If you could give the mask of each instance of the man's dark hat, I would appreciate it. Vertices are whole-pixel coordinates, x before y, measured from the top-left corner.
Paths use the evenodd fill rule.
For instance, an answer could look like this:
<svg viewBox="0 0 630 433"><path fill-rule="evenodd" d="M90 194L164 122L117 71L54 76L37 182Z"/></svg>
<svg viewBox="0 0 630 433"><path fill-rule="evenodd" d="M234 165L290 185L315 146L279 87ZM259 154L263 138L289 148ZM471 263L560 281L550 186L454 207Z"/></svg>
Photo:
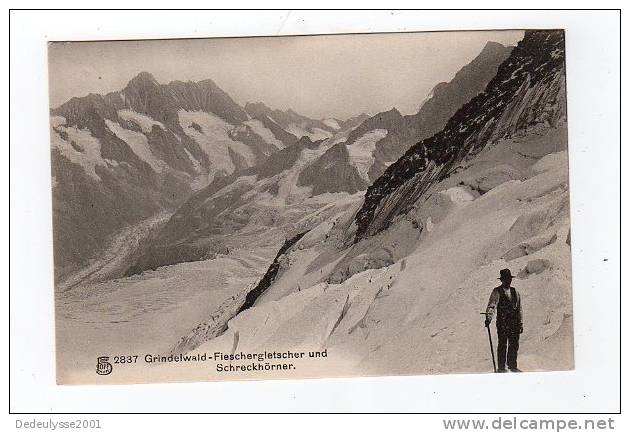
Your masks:
<svg viewBox="0 0 630 433"><path fill-rule="evenodd" d="M500 280L506 278L513 278L513 277L510 270L508 269L504 269L500 270L500 276L498 279Z"/></svg>

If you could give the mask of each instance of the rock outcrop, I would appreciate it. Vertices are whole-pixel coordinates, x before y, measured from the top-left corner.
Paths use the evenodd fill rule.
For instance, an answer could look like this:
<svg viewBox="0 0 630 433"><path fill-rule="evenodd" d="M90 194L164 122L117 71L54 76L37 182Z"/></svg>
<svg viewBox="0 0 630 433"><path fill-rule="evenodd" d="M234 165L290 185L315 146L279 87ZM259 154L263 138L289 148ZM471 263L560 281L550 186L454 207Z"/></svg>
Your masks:
<svg viewBox="0 0 630 433"><path fill-rule="evenodd" d="M317 195L328 192L346 192L353 194L366 188L367 184L361 177L354 166L351 164L348 150L346 145L342 143L338 143L329 149L315 162L311 165L305 168L300 174L298 178L297 184L301 186L312 186L312 195Z"/></svg>

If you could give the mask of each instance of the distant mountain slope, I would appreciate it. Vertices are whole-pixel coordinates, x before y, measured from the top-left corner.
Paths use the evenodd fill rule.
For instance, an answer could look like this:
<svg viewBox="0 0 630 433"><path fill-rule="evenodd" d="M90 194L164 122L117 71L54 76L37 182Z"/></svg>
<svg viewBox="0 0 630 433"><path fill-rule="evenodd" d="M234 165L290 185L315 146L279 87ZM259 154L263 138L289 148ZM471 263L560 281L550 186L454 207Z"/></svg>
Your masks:
<svg viewBox="0 0 630 433"><path fill-rule="evenodd" d="M422 104L418 112L414 115L404 116L394 108L390 111L379 113L372 117L367 119L348 137L346 144L351 147L362 136L374 130L386 130L386 135L375 141L372 153L372 163L368 170L370 182L376 179L384 172L388 165L397 160L410 147L417 142L434 134L444 127L449 118L463 105L476 95L483 91L488 83L495 75L498 67L509 55L513 47L507 47L495 42L488 42L482 51L468 64L462 67L450 82L442 82L435 86L431 93Z"/></svg>
<svg viewBox="0 0 630 433"><path fill-rule="evenodd" d="M297 113L291 109L284 111L269 108L262 102L256 103L247 103L244 108L247 113L252 117L267 117L272 120L281 127L298 138L307 136L313 140L318 140L331 137L335 131L339 129L332 126L324 121L312 119Z"/></svg>
<svg viewBox="0 0 630 433"><path fill-rule="evenodd" d="M408 210L430 185L443 179L453 172L462 159L481 150L488 144L502 138L509 138L541 125L546 126L554 125L566 117L564 75L564 40L562 31L527 31L524 38L501 65L485 90L457 111L440 132L413 146L395 163L388 167L384 174L368 188L363 206L356 215L357 239L372 235L388 227L395 218Z"/></svg>
<svg viewBox="0 0 630 433"><path fill-rule="evenodd" d="M362 123L370 117L368 114L362 113L362 114L345 119L347 120L334 119L337 121L340 130L346 130L353 129Z"/></svg>
<svg viewBox="0 0 630 433"><path fill-rule="evenodd" d="M350 163L350 155L346 146L342 143L337 143L329 149L318 159L312 164L306 167L299 175L297 181L297 185L312 186L312 194L317 195L329 192L347 192L351 194L365 189L368 184L360 175L354 166Z"/></svg>
<svg viewBox="0 0 630 433"><path fill-rule="evenodd" d="M507 47L495 42L488 42L480 53L471 62L460 69L451 81L439 83L434 87L426 100L419 109L418 113L408 118L409 125L415 130L416 139L421 140L440 131L459 108L482 91L496 74L499 66L510 54L514 47Z"/></svg>
<svg viewBox="0 0 630 433"><path fill-rule="evenodd" d="M308 230L325 216L361 199L357 192L365 190L368 185L350 161L350 155L346 146L332 138L313 142L308 136L303 136L298 142L273 154L261 164L215 180L209 185L191 196L172 216L159 232L155 233L127 270L128 275L139 273L145 270L187 261L203 260L244 246L242 242L252 236L259 236L271 244L274 238L293 235L298 231Z"/></svg>

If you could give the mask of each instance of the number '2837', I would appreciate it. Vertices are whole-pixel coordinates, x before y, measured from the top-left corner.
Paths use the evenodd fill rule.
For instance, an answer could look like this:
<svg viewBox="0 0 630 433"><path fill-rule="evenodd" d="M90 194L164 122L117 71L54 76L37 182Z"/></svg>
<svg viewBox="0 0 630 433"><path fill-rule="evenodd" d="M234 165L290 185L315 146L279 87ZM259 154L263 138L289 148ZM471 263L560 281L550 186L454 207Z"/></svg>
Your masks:
<svg viewBox="0 0 630 433"><path fill-rule="evenodd" d="M113 356L113 360L114 364L131 364L136 363L138 359L138 355L116 355L118 356Z"/></svg>

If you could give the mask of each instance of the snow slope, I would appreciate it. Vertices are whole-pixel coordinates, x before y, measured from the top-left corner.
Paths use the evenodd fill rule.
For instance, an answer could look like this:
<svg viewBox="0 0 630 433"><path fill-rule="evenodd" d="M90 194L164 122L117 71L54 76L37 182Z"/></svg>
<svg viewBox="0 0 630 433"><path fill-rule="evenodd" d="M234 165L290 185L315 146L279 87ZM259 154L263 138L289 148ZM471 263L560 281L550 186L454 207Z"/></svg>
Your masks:
<svg viewBox="0 0 630 433"><path fill-rule="evenodd" d="M101 155L101 145L98 139L91 134L89 130L75 127L66 127L61 117L57 116L51 122L51 147L56 149L70 161L82 167L89 176L99 181L101 180L95 169L96 165L106 166L107 162ZM65 139L61 136L64 135Z"/></svg>
<svg viewBox="0 0 630 433"><path fill-rule="evenodd" d="M377 142L385 137L389 132L385 129L375 129L363 135L351 144L347 146L351 160L361 176L368 184L371 183L368 173L375 159L374 154Z"/></svg>
<svg viewBox="0 0 630 433"><path fill-rule="evenodd" d="M235 251L229 256L220 256L212 260L180 264L145 273L139 276L86 284L76 289L57 294L56 315L58 382L101 382L98 378L119 380L132 371L116 366L114 374L101 378L93 373L97 356L123 354L157 354L167 352L177 339L211 314L220 304L258 279L275 253L274 248L262 247L241 251ZM139 368L146 370L145 364L138 364Z"/></svg>
<svg viewBox="0 0 630 433"><path fill-rule="evenodd" d="M298 124L292 123L287 126L286 131L294 135L299 138L306 136L310 138L313 141L321 140L329 138L333 135L332 133L316 127L309 130Z"/></svg>
<svg viewBox="0 0 630 433"><path fill-rule="evenodd" d="M105 122L108 128L119 138L127 143L138 157L149 164L155 172L160 172L164 169L165 163L156 157L150 147L147 138L144 134L121 127L119 124L106 119Z"/></svg>
<svg viewBox="0 0 630 433"><path fill-rule="evenodd" d="M265 127L260 120L255 119L251 119L242 123L248 126L260 137L267 143L273 145L279 149L285 148L285 145L273 135L272 131Z"/></svg>
<svg viewBox="0 0 630 433"><path fill-rule="evenodd" d="M127 381L210 380L331 376L491 372L492 367L482 315L500 269L507 267L517 276L513 283L522 295L525 329L521 338L520 365L525 371L573 369L572 315L567 156L561 132L553 130L543 136L500 141L465 163L460 171L436 185L429 200L384 231L349 248L353 215L360 203L360 196L347 198L347 206L323 212L317 224L282 258L277 278L252 307L230 319L219 314L236 310L229 306L242 301L243 290L259 279L278 247L278 243L258 248L254 242L215 260L178 264L140 275L93 285L86 294L57 303L62 319L58 329L63 341L75 341L58 353L67 358L76 356L75 366L62 372L64 379L103 383ZM189 353L256 353L285 350L326 353L326 359L307 357L294 361L295 371L218 373L215 361L190 365L170 364L127 366L106 377L95 377L93 370L94 357L106 348L110 353L132 351L154 354L167 353L180 338L211 318L225 321L228 327L221 335L194 348ZM383 249L396 247L399 255L389 264L373 269L358 268L342 282L334 283L329 280L341 264L358 249L368 257ZM489 167L509 166L519 177L502 181L480 195L465 183L488 174Z"/></svg>
<svg viewBox="0 0 630 433"><path fill-rule="evenodd" d="M328 118L321 121L327 126L335 130L339 130L341 127L336 119L332 118Z"/></svg>
<svg viewBox="0 0 630 433"><path fill-rule="evenodd" d="M243 157L249 166L255 165L255 156L248 146L231 138L227 133L234 127L214 114L198 111L189 112L184 110L179 110L179 117L180 123L186 134L196 141L211 161L214 174L221 172L225 174L230 174L235 170L235 166L230 155L229 150L230 149ZM193 127L193 123L201 127L201 132Z"/></svg>
<svg viewBox="0 0 630 433"><path fill-rule="evenodd" d="M129 109L118 110L118 115L121 119L133 121L135 123L141 128L144 133L150 133L154 125L164 129L162 130L166 129L162 123L155 120L148 116L134 111Z"/></svg>
<svg viewBox="0 0 630 433"><path fill-rule="evenodd" d="M508 267L519 277L512 283L522 294L526 329L522 337L521 366L526 370L572 369L572 362L570 267L570 246L566 243L569 227L566 152L552 154L530 169L522 162L523 180L507 180L480 196L466 187L457 186L458 180L476 172L479 167L506 153L494 150L482 154L455 178L436 186L436 193L446 198L402 220L372 241L375 245L393 244L412 236L419 240L405 257L388 266L358 272L340 284L327 284L320 257L318 266L306 266L326 248L326 237L335 239L335 231L330 224L321 227L331 229L318 242L307 248L299 243L286 259L291 263L280 277L256 306L231 320L226 333L200 347L201 351L213 351L310 350L327 350L326 374L407 374L490 371L492 366L487 348L487 338L479 312L483 311L500 269ZM431 232L421 231L412 225L413 218L434 220ZM314 360L301 366L300 375L317 374L319 364ZM522 255L507 253L520 246L537 241L539 246Z"/></svg>

